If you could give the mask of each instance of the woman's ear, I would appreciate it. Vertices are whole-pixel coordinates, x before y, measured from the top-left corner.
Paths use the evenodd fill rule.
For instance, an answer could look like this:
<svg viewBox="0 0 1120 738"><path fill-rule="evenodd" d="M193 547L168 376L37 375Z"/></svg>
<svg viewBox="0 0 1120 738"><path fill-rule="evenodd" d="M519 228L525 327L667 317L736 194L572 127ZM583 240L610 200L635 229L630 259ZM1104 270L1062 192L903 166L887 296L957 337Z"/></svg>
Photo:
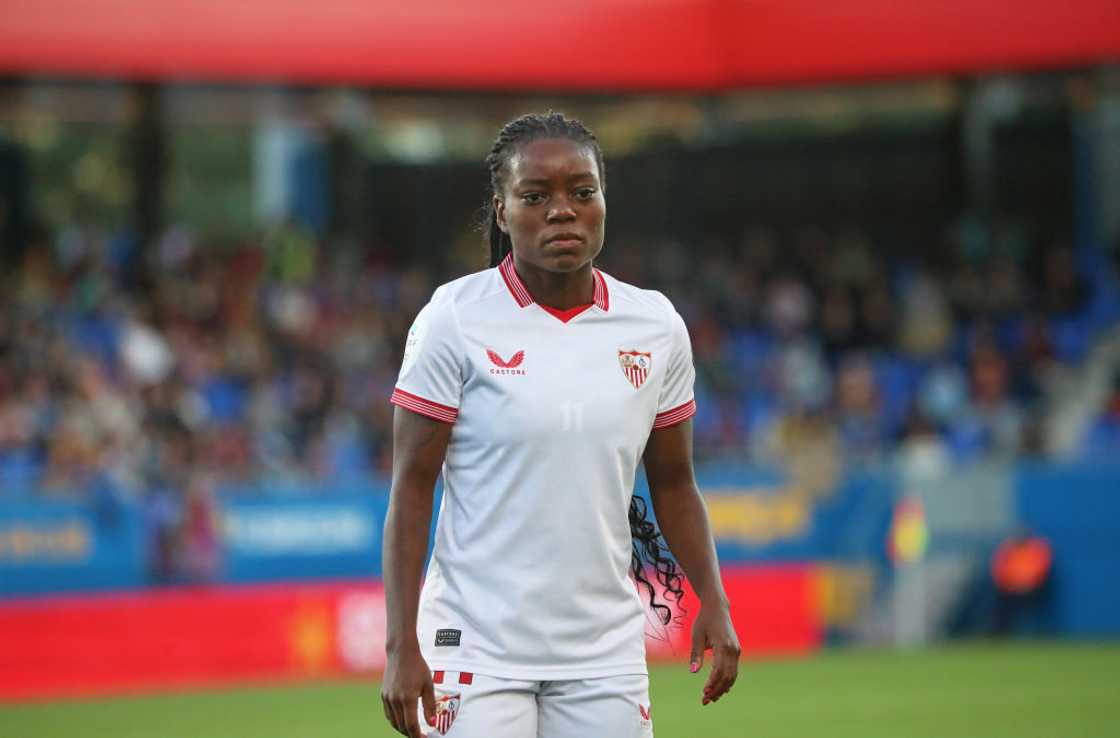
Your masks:
<svg viewBox="0 0 1120 738"><path fill-rule="evenodd" d="M508 234L508 225L505 218L505 206L504 199L497 195L493 195L493 204L496 221L500 230L504 233Z"/></svg>

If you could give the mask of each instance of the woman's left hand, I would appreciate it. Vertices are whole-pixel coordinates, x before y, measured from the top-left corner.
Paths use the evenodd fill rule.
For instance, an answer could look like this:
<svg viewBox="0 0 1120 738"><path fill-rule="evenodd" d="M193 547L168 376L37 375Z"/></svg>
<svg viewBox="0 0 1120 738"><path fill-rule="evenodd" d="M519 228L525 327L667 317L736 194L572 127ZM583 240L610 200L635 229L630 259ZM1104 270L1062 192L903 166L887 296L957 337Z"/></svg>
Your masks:
<svg viewBox="0 0 1120 738"><path fill-rule="evenodd" d="M710 606L702 604L700 611L692 627L692 646L690 658L690 670L696 674L703 665L705 650L711 649L713 653L712 668L703 690L702 705L717 701L728 692L737 679L739 658L741 651L739 642L730 618L729 609L726 605Z"/></svg>

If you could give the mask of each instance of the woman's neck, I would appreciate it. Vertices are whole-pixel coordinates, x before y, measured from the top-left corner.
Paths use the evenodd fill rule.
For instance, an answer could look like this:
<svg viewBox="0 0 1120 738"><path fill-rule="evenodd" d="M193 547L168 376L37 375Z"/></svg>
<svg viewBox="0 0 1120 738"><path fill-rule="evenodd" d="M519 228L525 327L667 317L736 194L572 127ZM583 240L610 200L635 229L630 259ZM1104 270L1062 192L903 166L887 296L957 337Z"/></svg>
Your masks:
<svg viewBox="0 0 1120 738"><path fill-rule="evenodd" d="M594 275L591 261L572 272L551 272L519 262L515 257L514 264L519 276L536 303L563 310L567 310L575 307L589 304L594 301Z"/></svg>

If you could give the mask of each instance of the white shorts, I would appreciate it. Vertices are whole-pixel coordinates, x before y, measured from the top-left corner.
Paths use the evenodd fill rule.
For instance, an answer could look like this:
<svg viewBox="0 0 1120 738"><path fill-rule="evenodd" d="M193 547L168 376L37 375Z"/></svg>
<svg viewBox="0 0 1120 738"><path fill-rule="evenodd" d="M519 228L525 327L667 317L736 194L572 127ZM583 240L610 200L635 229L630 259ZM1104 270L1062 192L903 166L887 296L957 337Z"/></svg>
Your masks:
<svg viewBox="0 0 1120 738"><path fill-rule="evenodd" d="M436 672L433 677L437 706L436 725L429 728L420 707L420 723L427 738L446 736L453 738L653 738L648 692L648 677L643 674L576 680L548 681L527 681L503 679L464 672Z"/></svg>

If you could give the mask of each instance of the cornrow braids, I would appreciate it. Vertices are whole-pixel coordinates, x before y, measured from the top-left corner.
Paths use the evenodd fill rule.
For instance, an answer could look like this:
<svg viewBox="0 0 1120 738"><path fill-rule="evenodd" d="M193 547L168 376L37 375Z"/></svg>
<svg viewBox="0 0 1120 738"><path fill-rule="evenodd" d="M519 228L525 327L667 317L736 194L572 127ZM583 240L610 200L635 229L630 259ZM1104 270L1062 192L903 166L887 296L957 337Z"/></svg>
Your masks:
<svg viewBox="0 0 1120 738"><path fill-rule="evenodd" d="M500 131L485 161L490 177L491 196L484 203L482 228L486 235L490 251L490 267L497 266L513 248L508 235L502 232L498 225L493 200L493 195L502 196L510 159L521 146L534 140L562 138L586 147L593 153L599 172L600 186L605 194L606 188L605 166L600 145L594 134L578 119L567 117L560 113L550 112L542 114L535 113L523 115L505 124Z"/></svg>
<svg viewBox="0 0 1120 738"><path fill-rule="evenodd" d="M508 122L500 131L485 161L490 175L491 195L484 204L482 228L486 235L490 253L490 267L496 267L512 249L511 238L498 227L493 198L503 194L509 162L520 146L538 139L564 138L586 147L592 152L598 168L601 189L606 192L606 172L600 145L594 134L580 121L555 112L542 114L527 114ZM632 542L630 571L635 581L648 595L650 607L665 626L673 622L672 607L659 601L657 591L647 574L647 566L651 568L657 581L665 590L665 598L672 599L680 610L684 595L682 574L656 526L649 518L648 506L643 498L632 496L628 513Z"/></svg>

